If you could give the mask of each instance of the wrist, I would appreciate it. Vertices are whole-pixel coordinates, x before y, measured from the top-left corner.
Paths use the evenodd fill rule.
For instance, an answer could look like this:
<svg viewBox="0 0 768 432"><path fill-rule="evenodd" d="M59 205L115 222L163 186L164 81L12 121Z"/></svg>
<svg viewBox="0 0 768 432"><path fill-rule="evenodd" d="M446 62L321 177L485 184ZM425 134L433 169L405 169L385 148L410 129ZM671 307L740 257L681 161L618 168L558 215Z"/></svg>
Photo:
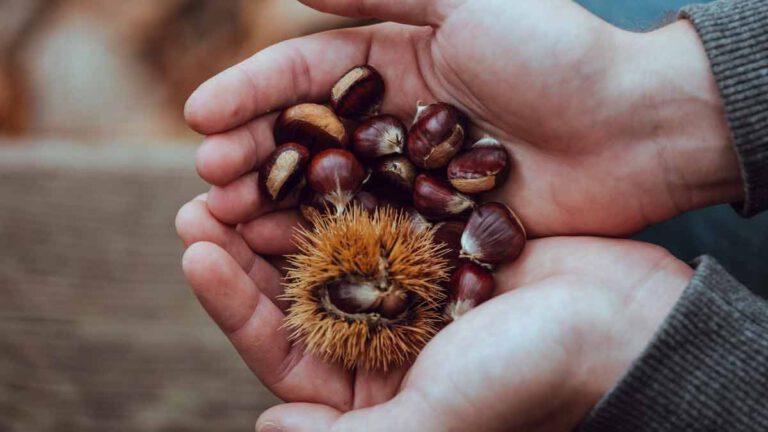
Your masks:
<svg viewBox="0 0 768 432"><path fill-rule="evenodd" d="M603 291L602 302L596 302L597 308L592 310L589 317L585 319L592 329L583 351L586 358L582 360L581 392L583 399L594 404L616 384L642 355L675 306L689 284L694 272L690 266L658 248L648 249L648 253L657 255L650 262L656 263L633 282L618 290L615 287L627 282L621 280L611 281L612 288Z"/></svg>
<svg viewBox="0 0 768 432"><path fill-rule="evenodd" d="M627 56L633 56L625 62L624 76L629 78L623 83L632 97L641 105L638 118L642 118L647 126L645 139L650 146L658 168L656 172L664 188L665 198L679 212L712 205L739 201L743 199L744 191L737 158L731 139L730 129L725 116L722 100L703 45L692 25L684 19L649 33L629 35Z"/></svg>

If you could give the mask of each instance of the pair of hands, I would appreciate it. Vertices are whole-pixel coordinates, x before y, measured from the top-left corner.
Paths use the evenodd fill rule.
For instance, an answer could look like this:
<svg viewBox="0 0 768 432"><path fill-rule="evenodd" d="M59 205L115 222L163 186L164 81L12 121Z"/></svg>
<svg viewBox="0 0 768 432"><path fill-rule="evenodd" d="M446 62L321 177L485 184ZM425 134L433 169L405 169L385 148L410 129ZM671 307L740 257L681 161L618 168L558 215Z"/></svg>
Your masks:
<svg viewBox="0 0 768 432"><path fill-rule="evenodd" d="M506 0L302 0L321 11L356 17L377 17L389 23L317 34L275 45L209 80L191 96L184 112L189 125L207 136L198 152L197 170L213 188L180 209L176 224L186 246L183 269L198 298L263 383L287 403L264 412L256 427L264 431L380 430L571 430L639 355L690 280L693 270L661 248L631 241L555 235L623 236L692 208L739 200L743 191L718 93L703 49L693 28L683 21L644 35L624 32L602 22L569 0L510 1ZM438 333L410 367L383 373L348 372L305 355L289 343L282 325L285 304L275 298L281 293L280 256L293 252L292 229L301 221L296 209L279 209L258 193L255 170L273 149L272 126L279 109L301 101L325 100L334 81L355 63L375 65L389 85L383 111L411 119L417 100L451 102L469 115L478 134L488 133L507 144L515 162L507 185L487 198L505 202L517 211L532 236L522 258L496 273L498 288L494 298Z"/></svg>

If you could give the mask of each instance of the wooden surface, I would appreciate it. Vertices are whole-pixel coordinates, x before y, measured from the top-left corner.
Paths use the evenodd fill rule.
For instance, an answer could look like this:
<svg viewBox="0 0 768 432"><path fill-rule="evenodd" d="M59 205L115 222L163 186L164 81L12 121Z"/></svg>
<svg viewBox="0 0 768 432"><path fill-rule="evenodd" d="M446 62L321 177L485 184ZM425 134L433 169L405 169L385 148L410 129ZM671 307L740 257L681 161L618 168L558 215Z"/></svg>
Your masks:
<svg viewBox="0 0 768 432"><path fill-rule="evenodd" d="M172 226L179 205L205 189L193 172L192 147L156 150L134 146L74 147L55 142L48 146L7 146L0 142L0 431L250 431L259 412L275 402L242 363L227 341L205 314L185 284L180 268L181 245Z"/></svg>

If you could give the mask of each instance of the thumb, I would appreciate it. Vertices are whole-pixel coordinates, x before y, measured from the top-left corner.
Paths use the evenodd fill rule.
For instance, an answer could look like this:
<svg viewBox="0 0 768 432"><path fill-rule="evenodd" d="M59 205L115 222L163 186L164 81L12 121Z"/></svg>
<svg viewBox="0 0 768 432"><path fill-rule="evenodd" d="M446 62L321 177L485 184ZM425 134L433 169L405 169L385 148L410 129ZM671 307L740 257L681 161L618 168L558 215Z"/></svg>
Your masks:
<svg viewBox="0 0 768 432"><path fill-rule="evenodd" d="M397 1L387 0L299 0L303 3L319 11L356 18L376 18L387 21L392 21L405 24L439 26L450 11L456 8L463 0L401 0Z"/></svg>
<svg viewBox="0 0 768 432"><path fill-rule="evenodd" d="M257 422L256 432L315 432L328 431L349 432L366 431L370 432L409 431L427 432L444 430L445 428L436 423L438 416L430 415L431 407L425 401L414 394L403 392L393 399L385 403L371 407L352 411L345 413L324 405L304 403L291 403L275 406L262 413Z"/></svg>

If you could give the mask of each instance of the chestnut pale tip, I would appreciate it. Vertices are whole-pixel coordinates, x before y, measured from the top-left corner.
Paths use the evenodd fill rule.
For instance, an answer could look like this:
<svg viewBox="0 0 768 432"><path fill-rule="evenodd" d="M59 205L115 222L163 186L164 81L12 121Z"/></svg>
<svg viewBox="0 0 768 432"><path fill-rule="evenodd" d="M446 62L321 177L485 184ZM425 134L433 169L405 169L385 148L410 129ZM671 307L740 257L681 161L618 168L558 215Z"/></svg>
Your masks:
<svg viewBox="0 0 768 432"><path fill-rule="evenodd" d="M487 271L479 265L470 262L463 265L452 275L448 285L450 302L446 311L451 319L455 319L475 307L488 300L492 297L495 286L495 282L493 276Z"/></svg>
<svg viewBox="0 0 768 432"><path fill-rule="evenodd" d="M385 114L371 117L361 122L352 134L352 146L355 154L365 161L370 162L380 157L395 154L402 153L407 133L405 127L399 119L390 115Z"/></svg>

